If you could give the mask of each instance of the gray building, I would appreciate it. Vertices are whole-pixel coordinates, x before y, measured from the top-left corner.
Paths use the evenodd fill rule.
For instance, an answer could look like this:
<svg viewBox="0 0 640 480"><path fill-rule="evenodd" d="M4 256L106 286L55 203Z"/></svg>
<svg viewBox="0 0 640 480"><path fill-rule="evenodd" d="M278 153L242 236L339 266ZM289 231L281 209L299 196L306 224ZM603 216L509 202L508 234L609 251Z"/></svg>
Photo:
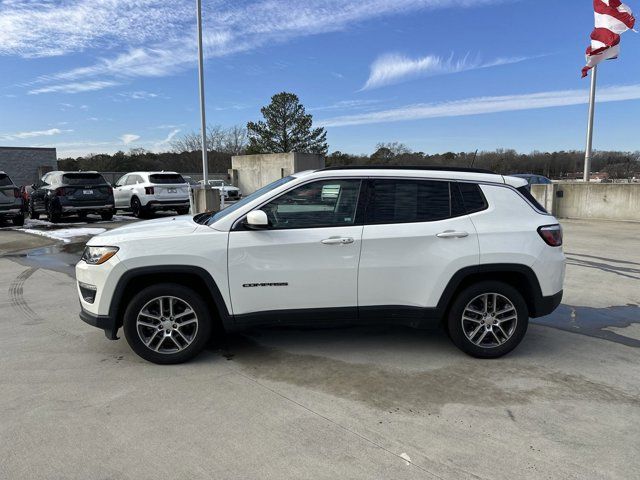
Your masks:
<svg viewBox="0 0 640 480"><path fill-rule="evenodd" d="M325 158L321 154L291 153L266 154L233 156L230 174L233 184L240 188L243 195L247 195L274 181L300 171L321 169L325 167Z"/></svg>
<svg viewBox="0 0 640 480"><path fill-rule="evenodd" d="M32 184L45 173L57 169L57 156L55 148L12 147L0 147L0 171L3 171L9 175L16 185L20 186Z"/></svg>

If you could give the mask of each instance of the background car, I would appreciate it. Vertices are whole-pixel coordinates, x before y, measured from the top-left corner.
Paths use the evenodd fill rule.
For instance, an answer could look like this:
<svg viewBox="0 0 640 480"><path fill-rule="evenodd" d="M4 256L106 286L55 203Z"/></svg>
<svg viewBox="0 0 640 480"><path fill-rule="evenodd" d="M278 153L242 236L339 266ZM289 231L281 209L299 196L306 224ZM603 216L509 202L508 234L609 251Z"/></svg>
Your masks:
<svg viewBox="0 0 640 480"><path fill-rule="evenodd" d="M241 192L239 188L228 184L222 180L213 179L208 181L208 185L220 191L221 198L227 201L232 201L239 200L242 196Z"/></svg>
<svg viewBox="0 0 640 480"><path fill-rule="evenodd" d="M514 174L509 176L521 178L526 180L528 184L527 188L530 189L531 185L538 184L542 184L544 185L554 183L550 179L544 176L535 174Z"/></svg>
<svg viewBox="0 0 640 480"><path fill-rule="evenodd" d="M178 172L131 172L120 178L114 185L114 196L116 209L130 209L137 218L144 218L153 212L170 210L175 211L180 215L188 214L190 208L189 193L189 184Z"/></svg>
<svg viewBox="0 0 640 480"><path fill-rule="evenodd" d="M46 174L37 183L32 186L33 190L30 195L29 206L29 214L32 219L38 219L41 214L46 214L49 221L56 223L65 215L75 215L84 218L91 213L100 215L103 220L111 220L114 214L114 204L113 189L106 181L102 175L95 171L75 172L54 171Z"/></svg>
<svg viewBox="0 0 640 480"><path fill-rule="evenodd" d="M20 190L6 173L0 171L0 221L11 220L16 226L20 226L24 224L24 210L23 201Z"/></svg>

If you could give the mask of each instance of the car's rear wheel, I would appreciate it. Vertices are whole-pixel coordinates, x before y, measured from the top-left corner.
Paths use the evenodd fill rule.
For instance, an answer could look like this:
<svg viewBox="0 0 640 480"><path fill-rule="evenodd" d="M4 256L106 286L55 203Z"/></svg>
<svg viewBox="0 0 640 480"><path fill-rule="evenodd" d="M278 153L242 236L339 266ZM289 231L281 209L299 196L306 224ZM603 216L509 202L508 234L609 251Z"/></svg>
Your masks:
<svg viewBox="0 0 640 480"><path fill-rule="evenodd" d="M165 283L148 287L137 294L130 302L125 312L123 325L125 337L133 350L144 359L157 364L176 364L190 360L201 352L210 338L212 329L209 309L200 295L192 289L176 284Z"/></svg>
<svg viewBox="0 0 640 480"><path fill-rule="evenodd" d="M104 211L106 212L101 212L100 216L103 221L109 221L113 219L114 213L111 211Z"/></svg>
<svg viewBox="0 0 640 480"><path fill-rule="evenodd" d="M56 223L60 221L61 217L61 212L58 206L53 202L48 202L46 207L47 217L48 221L52 223Z"/></svg>
<svg viewBox="0 0 640 480"><path fill-rule="evenodd" d="M469 355L480 358L498 358L510 352L520 343L528 328L528 309L523 297L518 290L507 284L496 281L483 281L470 286L461 291L455 299L449 311L447 322L448 332L454 344Z"/></svg>
<svg viewBox="0 0 640 480"><path fill-rule="evenodd" d="M29 212L29 217L34 220L35 220L39 219L39 214L35 209L33 200L31 199L29 202L28 210Z"/></svg>
<svg viewBox="0 0 640 480"><path fill-rule="evenodd" d="M176 210L178 215L185 215L189 213L189 208L179 208Z"/></svg>
<svg viewBox="0 0 640 480"><path fill-rule="evenodd" d="M147 213L146 209L142 206L140 201L137 197L133 197L131 200L131 210L133 215L138 218L144 218L147 214Z"/></svg>
<svg viewBox="0 0 640 480"><path fill-rule="evenodd" d="M15 227L16 226L23 226L25 221L25 219L24 214L21 214L14 217L13 217L12 221Z"/></svg>
<svg viewBox="0 0 640 480"><path fill-rule="evenodd" d="M78 213L78 217L80 221L84 221L86 220L88 215L87 212L83 211L79 211Z"/></svg>

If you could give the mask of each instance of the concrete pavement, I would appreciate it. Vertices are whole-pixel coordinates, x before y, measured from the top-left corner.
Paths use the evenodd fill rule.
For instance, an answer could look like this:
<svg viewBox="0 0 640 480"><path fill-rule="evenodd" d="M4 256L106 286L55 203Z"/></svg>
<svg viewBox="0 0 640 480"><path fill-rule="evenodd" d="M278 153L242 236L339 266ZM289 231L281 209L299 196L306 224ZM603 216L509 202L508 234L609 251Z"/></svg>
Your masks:
<svg viewBox="0 0 640 480"><path fill-rule="evenodd" d="M261 329L234 336L187 365L162 367L144 362L131 352L124 340L112 342L77 318L78 305L70 267L82 248L50 246L45 239L0 231L0 341L0 479L22 479L367 478L521 479L556 478L639 478L638 435L640 424L640 352L637 344L640 321L640 259L637 255L639 224L604 222L564 222L569 263L565 304L559 312L531 325L524 342L511 355L496 361L478 361L457 351L442 332L377 327L315 330ZM14 250L22 240L27 248L46 249L33 256Z"/></svg>

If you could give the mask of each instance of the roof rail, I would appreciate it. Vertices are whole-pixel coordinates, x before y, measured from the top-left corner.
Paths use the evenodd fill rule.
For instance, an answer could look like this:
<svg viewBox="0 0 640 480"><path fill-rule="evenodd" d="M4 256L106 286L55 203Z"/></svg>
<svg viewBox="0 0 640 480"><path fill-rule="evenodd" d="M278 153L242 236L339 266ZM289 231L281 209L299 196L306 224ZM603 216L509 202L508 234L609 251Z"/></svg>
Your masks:
<svg viewBox="0 0 640 480"><path fill-rule="evenodd" d="M355 166L339 166L327 167L319 171L344 170L364 170L369 169L378 170L376 169L385 170L414 170L437 171L466 172L472 173L495 174L497 173L491 170L476 168L441 166L415 166L399 165L395 166L389 165L359 165Z"/></svg>

